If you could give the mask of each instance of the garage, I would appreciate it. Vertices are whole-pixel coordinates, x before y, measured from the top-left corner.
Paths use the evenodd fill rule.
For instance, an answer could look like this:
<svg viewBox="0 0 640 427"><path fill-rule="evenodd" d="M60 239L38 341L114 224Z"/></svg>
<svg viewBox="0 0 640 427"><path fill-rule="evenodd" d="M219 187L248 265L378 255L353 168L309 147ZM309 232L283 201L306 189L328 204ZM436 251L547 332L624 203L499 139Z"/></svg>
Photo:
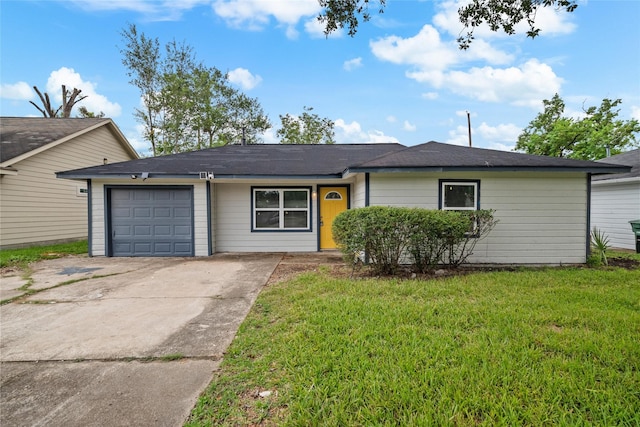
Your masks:
<svg viewBox="0 0 640 427"><path fill-rule="evenodd" d="M193 187L189 186L173 187L145 187L115 187L107 189L110 239L109 250L109 256L194 256L193 223Z"/></svg>

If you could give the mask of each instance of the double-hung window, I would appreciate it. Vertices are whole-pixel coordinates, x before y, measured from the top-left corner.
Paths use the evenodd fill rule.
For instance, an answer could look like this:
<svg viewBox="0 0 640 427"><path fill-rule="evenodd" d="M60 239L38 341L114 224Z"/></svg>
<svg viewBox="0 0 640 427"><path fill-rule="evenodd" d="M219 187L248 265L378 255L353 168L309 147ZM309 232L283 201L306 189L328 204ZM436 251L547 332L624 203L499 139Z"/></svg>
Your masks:
<svg viewBox="0 0 640 427"><path fill-rule="evenodd" d="M440 180L440 209L444 210L465 211L474 211L479 210L480 206L479 197L480 185L480 181L458 181ZM469 236L476 237L478 222L472 214L472 229L467 233Z"/></svg>
<svg viewBox="0 0 640 427"><path fill-rule="evenodd" d="M311 222L310 213L310 188L253 188L252 192L253 212L253 219L252 230L272 230L309 231Z"/></svg>
<svg viewBox="0 0 640 427"><path fill-rule="evenodd" d="M452 181L440 180L440 208L443 210L456 210L458 211L479 210L479 181Z"/></svg>

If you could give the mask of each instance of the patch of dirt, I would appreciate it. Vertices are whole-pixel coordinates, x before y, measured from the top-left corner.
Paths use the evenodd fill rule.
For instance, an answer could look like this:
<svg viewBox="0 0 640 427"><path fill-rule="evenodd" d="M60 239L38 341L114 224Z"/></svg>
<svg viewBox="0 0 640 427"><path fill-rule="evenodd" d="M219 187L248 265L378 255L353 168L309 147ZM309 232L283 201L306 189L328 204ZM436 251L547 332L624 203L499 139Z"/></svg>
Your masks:
<svg viewBox="0 0 640 427"><path fill-rule="evenodd" d="M267 286L291 279L302 273L323 271L335 278L374 278L383 277L372 274L371 270L363 266L358 266L354 269L352 265L346 265L341 255L327 255L319 252L318 254L289 254L285 255L274 271L267 283ZM387 278L414 279L429 280L443 277L458 276L480 272L515 271L519 270L519 266L470 266L466 265L455 269L439 269L430 273L420 274L413 273L409 268L402 268L396 275L383 276ZM631 270L640 268L640 261L627 258L609 258L609 267L617 267Z"/></svg>
<svg viewBox="0 0 640 427"><path fill-rule="evenodd" d="M622 268L630 270L635 269L640 269L640 261L632 259L626 258L609 258L608 261L609 266Z"/></svg>

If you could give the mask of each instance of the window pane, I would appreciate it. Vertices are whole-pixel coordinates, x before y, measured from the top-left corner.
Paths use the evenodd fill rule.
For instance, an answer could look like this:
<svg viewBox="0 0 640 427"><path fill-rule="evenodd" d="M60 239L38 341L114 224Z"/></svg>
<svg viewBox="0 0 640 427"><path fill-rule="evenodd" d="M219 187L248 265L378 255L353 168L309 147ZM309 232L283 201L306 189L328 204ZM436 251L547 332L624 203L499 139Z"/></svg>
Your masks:
<svg viewBox="0 0 640 427"><path fill-rule="evenodd" d="M255 192L255 208L279 208L279 191L275 190L263 190Z"/></svg>
<svg viewBox="0 0 640 427"><path fill-rule="evenodd" d="M284 228L307 228L307 211L284 211Z"/></svg>
<svg viewBox="0 0 640 427"><path fill-rule="evenodd" d="M339 193L335 191L332 191L326 194L328 195L325 196L325 200L342 200L342 195Z"/></svg>
<svg viewBox="0 0 640 427"><path fill-rule="evenodd" d="M308 228L307 221L307 211L285 211L284 222L284 228Z"/></svg>
<svg viewBox="0 0 640 427"><path fill-rule="evenodd" d="M444 206L448 208L471 208L475 207L475 186L473 185L445 184L444 199Z"/></svg>
<svg viewBox="0 0 640 427"><path fill-rule="evenodd" d="M308 192L306 191L284 191L284 208L307 208Z"/></svg>
<svg viewBox="0 0 640 427"><path fill-rule="evenodd" d="M255 228L279 228L279 211L259 211L255 213Z"/></svg>

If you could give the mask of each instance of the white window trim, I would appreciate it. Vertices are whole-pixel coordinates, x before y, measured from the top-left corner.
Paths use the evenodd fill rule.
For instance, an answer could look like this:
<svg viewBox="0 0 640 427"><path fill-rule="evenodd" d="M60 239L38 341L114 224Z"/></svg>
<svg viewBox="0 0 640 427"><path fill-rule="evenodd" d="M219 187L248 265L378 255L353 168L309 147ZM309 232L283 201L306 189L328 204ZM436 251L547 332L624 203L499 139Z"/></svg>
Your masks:
<svg viewBox="0 0 640 427"><path fill-rule="evenodd" d="M311 190L306 187L292 187L290 188L253 188L252 195L252 231L311 231ZM256 208L256 193L262 191L279 191L279 208ZM288 191L304 191L307 195L307 208L284 208L284 192ZM285 211L305 211L307 214L307 227L291 228L284 228L285 216ZM273 227L269 228L263 227L258 227L256 223L256 212L264 211L268 212L273 211L279 211L279 227Z"/></svg>
<svg viewBox="0 0 640 427"><path fill-rule="evenodd" d="M474 181L457 181L454 180L450 181L441 181L441 210L466 211L474 211L479 209L478 198L478 182ZM446 186L473 186L474 190L474 207L449 207L445 206L445 198Z"/></svg>

